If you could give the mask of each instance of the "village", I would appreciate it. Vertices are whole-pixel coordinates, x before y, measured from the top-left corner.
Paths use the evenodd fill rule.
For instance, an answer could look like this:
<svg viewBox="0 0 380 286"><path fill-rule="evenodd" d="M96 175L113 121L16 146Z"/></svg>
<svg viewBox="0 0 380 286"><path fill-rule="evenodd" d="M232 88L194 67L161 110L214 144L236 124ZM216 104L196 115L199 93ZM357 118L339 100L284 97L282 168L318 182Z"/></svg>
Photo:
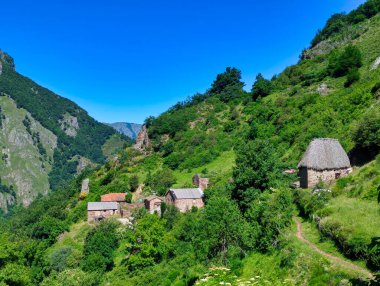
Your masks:
<svg viewBox="0 0 380 286"><path fill-rule="evenodd" d="M161 214L161 207L164 202L167 205L172 205L183 213L188 211L195 207L200 208L204 207L204 192L210 184L209 178L202 178L199 174L195 174L191 180L195 188L183 188L175 189L170 188L163 197L155 195L144 196L139 202L126 203L126 193L109 193L101 196L101 202L88 202L87 209L87 221L90 223L100 221L110 217L116 218L124 224L130 224L133 217L133 210L144 208L151 214ZM317 138L310 143L301 160L298 165L298 173L299 181L295 182L294 186L297 188L314 188L320 183L330 183L339 178L348 175L352 170L348 156L337 139L325 138ZM89 182L87 178L82 184L82 190L88 190L89 186ZM293 168L284 172L286 174L292 174L297 173Z"/></svg>

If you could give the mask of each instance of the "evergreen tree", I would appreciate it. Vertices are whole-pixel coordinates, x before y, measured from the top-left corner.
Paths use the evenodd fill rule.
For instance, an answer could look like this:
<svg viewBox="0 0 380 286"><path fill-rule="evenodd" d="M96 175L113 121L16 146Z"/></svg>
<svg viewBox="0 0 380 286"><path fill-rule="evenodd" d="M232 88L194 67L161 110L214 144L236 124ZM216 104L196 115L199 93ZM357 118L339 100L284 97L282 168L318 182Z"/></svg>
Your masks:
<svg viewBox="0 0 380 286"><path fill-rule="evenodd" d="M254 83L252 87L252 94L253 100L257 100L260 98L262 98L270 94L272 90L272 84L270 80L265 79L261 73L260 73L256 76L256 80Z"/></svg>

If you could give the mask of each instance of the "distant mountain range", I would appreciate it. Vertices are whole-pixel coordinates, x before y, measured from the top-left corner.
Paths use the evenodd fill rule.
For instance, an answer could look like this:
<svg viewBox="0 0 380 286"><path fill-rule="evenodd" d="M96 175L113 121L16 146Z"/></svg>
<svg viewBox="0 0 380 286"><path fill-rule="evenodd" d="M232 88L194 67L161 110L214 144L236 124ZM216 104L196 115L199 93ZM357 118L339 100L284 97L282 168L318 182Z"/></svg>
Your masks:
<svg viewBox="0 0 380 286"><path fill-rule="evenodd" d="M141 124L133 123L121 122L117 122L115 123L105 123L108 125L112 127L118 132L125 135L130 138L134 140L137 136L142 126Z"/></svg>

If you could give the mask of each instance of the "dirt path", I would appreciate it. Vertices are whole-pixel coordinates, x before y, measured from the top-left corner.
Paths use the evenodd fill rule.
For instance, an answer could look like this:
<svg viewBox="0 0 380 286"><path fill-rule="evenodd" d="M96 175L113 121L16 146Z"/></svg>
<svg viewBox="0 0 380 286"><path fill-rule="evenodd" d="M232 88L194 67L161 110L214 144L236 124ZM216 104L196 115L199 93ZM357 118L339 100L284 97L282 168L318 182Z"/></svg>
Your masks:
<svg viewBox="0 0 380 286"><path fill-rule="evenodd" d="M306 244L315 251L321 255L331 260L332 262L337 264L345 268L353 270L357 272L359 272L370 278L374 278L373 274L366 269L344 260L331 254L325 252L316 246L315 244L304 238L302 231L302 225L300 221L296 218L295 217L293 218L297 225L297 231L296 235L298 239Z"/></svg>

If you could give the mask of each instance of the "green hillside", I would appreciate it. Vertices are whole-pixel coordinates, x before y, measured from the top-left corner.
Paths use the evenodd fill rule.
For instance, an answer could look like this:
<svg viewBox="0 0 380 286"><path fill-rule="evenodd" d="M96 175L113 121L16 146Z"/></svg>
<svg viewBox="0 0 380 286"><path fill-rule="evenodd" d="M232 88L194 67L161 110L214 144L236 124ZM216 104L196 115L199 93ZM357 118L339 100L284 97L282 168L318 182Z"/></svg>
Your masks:
<svg viewBox="0 0 380 286"><path fill-rule="evenodd" d="M82 161L89 161L100 164L105 162L105 155L102 151L102 147L111 136L115 133L113 129L96 121L77 105L71 101L59 96L35 83L31 80L15 72L13 59L7 54L0 52L1 56L0 91L1 123L1 142L3 156L1 172L1 178L6 185L13 186L16 195L11 201L15 199L17 203L27 205L39 194L45 194L51 189L56 189L64 184L76 174L78 165ZM6 209L7 205L3 203L0 208ZM125 138L119 137L118 141L122 142Z"/></svg>
<svg viewBox="0 0 380 286"><path fill-rule="evenodd" d="M299 61L271 79L266 79L259 73L250 93L244 90L240 70L230 67L218 75L207 91L177 104L159 116L147 118L146 123L151 143L143 153L128 147L121 150L116 157L106 163L87 170L70 183L43 197L35 200L28 208L15 210L13 214L1 220L0 249L0 284L9 285L377 285L380 268L379 214L380 158L380 53L380 1L371 0L347 15L334 15L312 41L311 46L303 51ZM194 173L210 178L210 187L205 192L205 208L182 213L168 205L161 216L147 214L144 208L134 212L133 226L123 225L112 218L97 224L86 224L87 202L99 201L101 195L113 192L128 192L126 201L137 201L141 195L164 194L170 186L189 187ZM298 177L284 174L284 169L295 168L311 140L320 137L337 138L349 155L354 169L353 173L330 184L318 184L319 191L289 188ZM58 139L55 155L60 146L60 137L75 141L77 137L66 135L59 122L73 112L65 110L51 128ZM86 177L90 182L90 193L80 194L82 180ZM121 146L112 138L103 148L109 154L109 146ZM71 149L62 147L62 157ZM96 161L89 154L77 153ZM38 120L38 116L29 110L32 117Z"/></svg>

